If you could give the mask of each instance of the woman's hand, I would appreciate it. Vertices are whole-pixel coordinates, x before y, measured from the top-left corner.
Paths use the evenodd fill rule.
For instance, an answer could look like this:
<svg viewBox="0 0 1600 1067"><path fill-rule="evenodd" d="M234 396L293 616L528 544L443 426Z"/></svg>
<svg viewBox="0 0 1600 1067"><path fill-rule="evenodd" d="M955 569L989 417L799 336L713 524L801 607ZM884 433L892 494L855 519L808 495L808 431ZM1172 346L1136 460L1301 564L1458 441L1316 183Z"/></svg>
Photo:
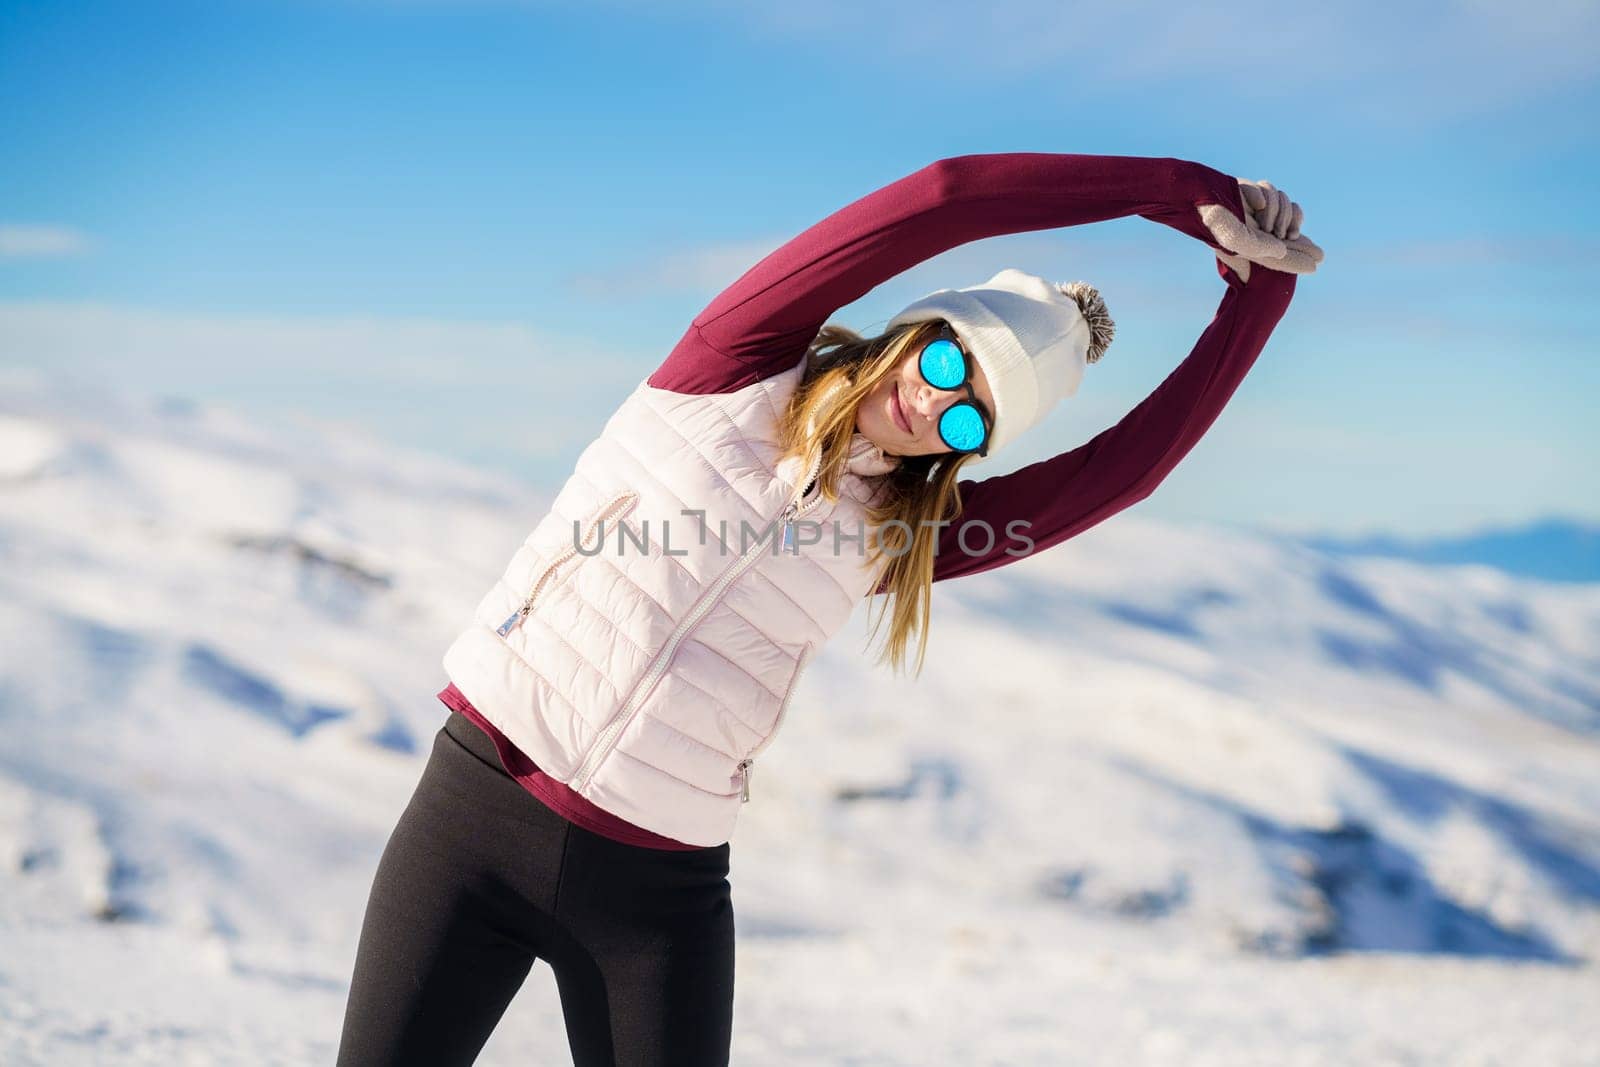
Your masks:
<svg viewBox="0 0 1600 1067"><path fill-rule="evenodd" d="M1246 211L1243 223L1225 206L1218 204L1201 205L1198 209L1203 222L1216 240L1213 251L1247 283L1250 263L1258 263L1271 269L1298 274L1313 273L1324 257L1324 251L1300 231L1305 217L1302 207L1269 182L1238 179L1238 184Z"/></svg>
<svg viewBox="0 0 1600 1067"><path fill-rule="evenodd" d="M1271 232L1280 239L1291 239L1298 236L1303 217L1303 211L1299 204L1291 201L1285 193L1266 181L1256 182L1240 181L1240 191L1247 208L1255 217L1254 221L1260 229Z"/></svg>

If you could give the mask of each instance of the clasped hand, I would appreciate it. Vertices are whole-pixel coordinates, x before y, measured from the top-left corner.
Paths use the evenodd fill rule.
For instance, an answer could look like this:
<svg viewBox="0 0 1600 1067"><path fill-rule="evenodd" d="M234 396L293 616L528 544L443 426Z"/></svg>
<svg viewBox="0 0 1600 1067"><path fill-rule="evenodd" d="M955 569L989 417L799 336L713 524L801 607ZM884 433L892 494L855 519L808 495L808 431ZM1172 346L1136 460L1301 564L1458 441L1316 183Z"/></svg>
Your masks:
<svg viewBox="0 0 1600 1067"><path fill-rule="evenodd" d="M1214 250L1219 258L1236 272L1242 280L1248 282L1251 263L1257 263L1270 269L1299 274L1313 273L1324 258L1323 250L1301 232L1304 220L1303 208L1270 182L1238 179L1246 219L1242 221L1225 206L1218 204L1200 205L1198 209L1202 220L1215 239Z"/></svg>

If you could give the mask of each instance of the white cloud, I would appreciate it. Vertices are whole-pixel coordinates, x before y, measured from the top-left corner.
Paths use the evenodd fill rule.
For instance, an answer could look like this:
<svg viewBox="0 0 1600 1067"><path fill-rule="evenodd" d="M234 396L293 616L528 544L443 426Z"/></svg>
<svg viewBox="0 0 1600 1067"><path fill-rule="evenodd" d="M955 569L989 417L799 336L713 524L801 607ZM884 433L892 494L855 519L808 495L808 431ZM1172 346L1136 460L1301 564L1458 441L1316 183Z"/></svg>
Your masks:
<svg viewBox="0 0 1600 1067"><path fill-rule="evenodd" d="M1081 278L1092 281L1133 271L1147 278L1155 273L1182 278L1190 267L1195 277L1206 278L1211 257L1195 253L1200 244L1143 220L1131 219L1070 231L1030 231L964 243L917 264L884 283L866 301L872 308L851 306L839 321L848 321L850 311L877 311L880 304L908 301L940 287L975 285L1007 265L1066 280ZM743 241L716 243L676 250L606 272L574 276L568 283L585 297L596 298L621 292L653 294L687 293L707 302L789 239L771 236ZM1141 286L1139 292L1149 293L1159 287ZM896 309L883 310L884 321Z"/></svg>
<svg viewBox="0 0 1600 1067"><path fill-rule="evenodd" d="M607 351L587 339L538 331L522 323L457 321L417 317L221 315L170 312L95 302L20 301L0 304L0 361L116 377L128 374L201 383L277 385L298 382L343 386L391 382L423 387L492 386L534 378L548 386L605 389L636 381L652 368L623 353Z"/></svg>
<svg viewBox="0 0 1600 1067"><path fill-rule="evenodd" d="M584 274L575 276L570 283L577 292L589 297L601 297L621 292L642 291L650 293L719 291L782 244L784 239L769 238L706 245L672 252L660 257L604 274Z"/></svg>
<svg viewBox="0 0 1600 1067"><path fill-rule="evenodd" d="M82 254L92 245L86 234L71 227L33 224L0 224L0 259L41 258L63 257Z"/></svg>
<svg viewBox="0 0 1600 1067"><path fill-rule="evenodd" d="M1485 235L1480 234L1432 239L1362 243L1348 247L1352 259L1405 267L1477 267L1481 266L1542 265L1557 268L1592 264L1600 255L1600 237L1590 234L1543 234Z"/></svg>
<svg viewBox="0 0 1600 1067"><path fill-rule="evenodd" d="M610 5L644 17L733 21L760 38L826 49L834 61L894 62L937 77L940 83L992 88L1042 74L1058 75L1063 119L1069 122L1074 109L1096 107L1102 87L1114 93L1163 85L1203 93L1223 107L1251 99L1305 100L1372 124L1404 127L1483 114L1600 78L1600 5L1588 0L1457 0L1445 4L1406 5L1380 0L1261 9L1229 3L1128 0L1119 3L1010 0L979 6L960 0L689 0L664 8L648 0L589 0L587 7ZM550 0L529 0L528 6L567 6Z"/></svg>
<svg viewBox="0 0 1600 1067"><path fill-rule="evenodd" d="M237 407L261 418L308 416L358 425L385 439L486 464L538 479L563 478L572 458L596 433L628 392L655 368L655 360L605 348L583 337L554 334L521 323L357 316L204 315L92 302L0 301L0 368L40 369L58 378L131 393L185 397Z"/></svg>

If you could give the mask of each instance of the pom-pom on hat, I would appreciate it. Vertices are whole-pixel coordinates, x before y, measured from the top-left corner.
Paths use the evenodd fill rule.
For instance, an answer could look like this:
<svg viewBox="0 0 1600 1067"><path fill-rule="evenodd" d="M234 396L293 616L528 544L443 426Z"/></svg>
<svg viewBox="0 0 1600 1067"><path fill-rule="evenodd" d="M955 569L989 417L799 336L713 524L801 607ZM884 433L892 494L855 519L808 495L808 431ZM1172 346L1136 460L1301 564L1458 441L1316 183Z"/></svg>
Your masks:
<svg viewBox="0 0 1600 1067"><path fill-rule="evenodd" d="M1043 418L1060 400L1076 393L1087 364L1097 362L1113 339L1115 326L1098 291L1086 282L1054 283L1014 268L1005 268L980 286L938 290L909 305L890 320L887 329L940 318L948 322L984 373L995 401L989 458ZM975 457L967 463L982 463L985 457Z"/></svg>

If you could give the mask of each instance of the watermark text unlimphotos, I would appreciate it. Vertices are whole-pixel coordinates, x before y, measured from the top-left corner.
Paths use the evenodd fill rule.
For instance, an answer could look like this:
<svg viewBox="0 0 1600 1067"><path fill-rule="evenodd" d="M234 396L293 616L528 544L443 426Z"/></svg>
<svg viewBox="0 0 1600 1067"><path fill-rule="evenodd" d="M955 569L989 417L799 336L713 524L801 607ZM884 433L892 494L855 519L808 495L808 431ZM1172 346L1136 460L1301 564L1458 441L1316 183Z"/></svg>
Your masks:
<svg viewBox="0 0 1600 1067"><path fill-rule="evenodd" d="M865 558L867 542L865 522L857 518L853 531L837 520L773 520L759 526L741 518L735 531L727 520L719 520L715 542L718 553L743 555L758 545L775 557L781 550L798 556L802 548L816 548L816 552L844 555L850 545L857 556ZM611 548L618 557L631 551L648 556L654 543L667 556L690 555L689 544L708 547L711 533L704 509L681 509L679 514L695 519L687 533L667 519L611 522L597 521L584 539L581 522L573 520L573 546L580 555L594 557ZM966 556L989 557L1002 540L992 524L980 518L957 522L953 520L920 520L919 526L939 528L935 543L936 554L943 539L942 527L955 526L955 549ZM1025 557L1036 543L1022 532L1033 525L1028 519L1012 519L1004 525L1005 554ZM893 559L912 548L912 523L892 518L879 528L898 527L903 535L897 544L884 543L884 554Z"/></svg>

